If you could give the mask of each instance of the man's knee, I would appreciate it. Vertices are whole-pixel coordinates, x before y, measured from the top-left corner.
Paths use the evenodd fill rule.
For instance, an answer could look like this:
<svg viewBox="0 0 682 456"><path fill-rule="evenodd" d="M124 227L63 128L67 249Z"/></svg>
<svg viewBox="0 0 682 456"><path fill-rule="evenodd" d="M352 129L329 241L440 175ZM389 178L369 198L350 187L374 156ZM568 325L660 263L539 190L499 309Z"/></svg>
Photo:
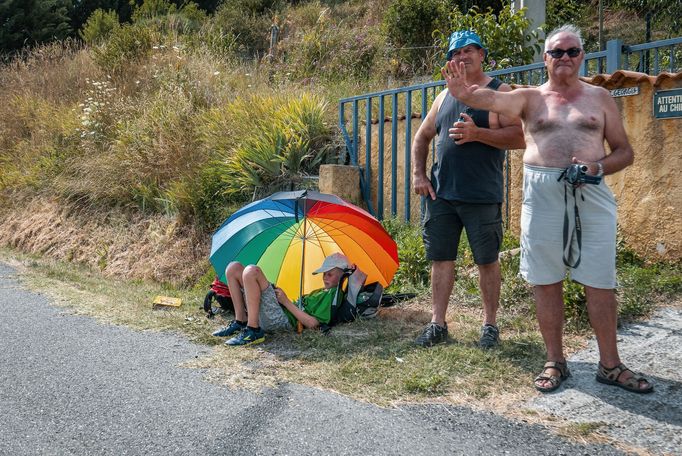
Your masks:
<svg viewBox="0 0 682 456"><path fill-rule="evenodd" d="M432 275L436 275L440 273L448 273L453 270L454 270L454 266L455 262L450 260L443 261L432 261L431 266Z"/></svg>
<svg viewBox="0 0 682 456"><path fill-rule="evenodd" d="M585 285L585 292L588 305L601 305L599 304L608 305L612 304L616 305L617 301L615 291L614 289L610 289L596 288Z"/></svg>
<svg viewBox="0 0 682 456"><path fill-rule="evenodd" d="M499 270L499 262L500 261L496 260L495 261L485 264L478 264L477 266L480 274L481 273L493 273Z"/></svg>
<svg viewBox="0 0 682 456"><path fill-rule="evenodd" d="M543 292L556 292L562 290L563 290L563 280L561 281L549 284L533 284L532 286L534 291Z"/></svg>
<svg viewBox="0 0 682 456"><path fill-rule="evenodd" d="M547 304L554 305L559 305L563 307L564 304L563 299L563 280L555 283L549 284L533 285L533 292L537 305Z"/></svg>

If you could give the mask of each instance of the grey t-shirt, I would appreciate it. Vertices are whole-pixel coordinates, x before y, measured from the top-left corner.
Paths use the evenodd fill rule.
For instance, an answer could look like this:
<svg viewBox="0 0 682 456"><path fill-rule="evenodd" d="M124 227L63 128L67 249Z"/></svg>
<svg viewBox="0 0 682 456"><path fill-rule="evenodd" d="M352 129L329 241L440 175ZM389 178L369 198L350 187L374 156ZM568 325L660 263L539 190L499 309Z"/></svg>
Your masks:
<svg viewBox="0 0 682 456"><path fill-rule="evenodd" d="M436 144L436 160L431 171L431 181L437 196L444 199L470 203L501 203L503 199L503 175L504 151L479 142L473 142L457 145L453 139L448 136L448 131L459 118L461 112L466 112L478 127L489 128L489 112L470 108L447 93L441 105L436 118L437 139ZM493 78L487 87L496 91L501 84L500 80Z"/></svg>

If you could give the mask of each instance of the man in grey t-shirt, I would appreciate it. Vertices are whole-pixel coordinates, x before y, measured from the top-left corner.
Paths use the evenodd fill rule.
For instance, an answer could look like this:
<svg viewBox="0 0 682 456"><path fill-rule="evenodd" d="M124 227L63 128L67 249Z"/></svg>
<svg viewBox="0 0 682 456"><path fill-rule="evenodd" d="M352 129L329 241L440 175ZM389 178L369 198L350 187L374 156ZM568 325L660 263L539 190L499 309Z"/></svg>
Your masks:
<svg viewBox="0 0 682 456"><path fill-rule="evenodd" d="M426 209L423 220L423 236L427 258L432 261L431 277L432 287L432 319L415 342L426 347L447 341L446 311L454 283L455 272L454 268L461 232L465 230L479 273L479 284L485 313L479 344L482 348L491 348L499 343L499 332L496 321L501 281L498 256L502 238L501 204L503 197L503 171L504 149L525 148L520 121L484 111L471 109L444 90L436 98L429 112L416 134L412 146L412 183L414 192L426 198ZM510 87L483 73L482 63L488 53L477 35L470 31L457 31L451 35L446 59L466 64L468 83L501 91L511 91ZM430 142L436 137L436 158L429 178L426 173L426 163Z"/></svg>

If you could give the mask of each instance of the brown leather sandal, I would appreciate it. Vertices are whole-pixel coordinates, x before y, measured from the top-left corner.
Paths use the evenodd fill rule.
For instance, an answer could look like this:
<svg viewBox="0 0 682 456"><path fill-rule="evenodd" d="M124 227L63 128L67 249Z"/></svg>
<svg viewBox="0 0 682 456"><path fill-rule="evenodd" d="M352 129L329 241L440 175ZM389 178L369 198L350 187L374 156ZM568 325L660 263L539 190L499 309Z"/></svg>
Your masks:
<svg viewBox="0 0 682 456"><path fill-rule="evenodd" d="M641 394L645 394L653 392L654 388L653 384L643 376L632 371L623 364L622 363L610 369L603 366L600 361L596 377L597 381L604 384L617 386L631 392ZM624 381L618 381L622 374L629 371L633 374L631 377ZM642 389L641 382L646 382L647 386Z"/></svg>
<svg viewBox="0 0 682 456"><path fill-rule="evenodd" d="M534 380L534 385L537 390L541 392L546 393L556 390L561 384L561 383L571 375L566 362L552 361L547 361L544 366L543 370ZM549 375L546 370L553 368L560 372L560 376L553 375ZM549 381L551 385L547 387L539 386L536 382L544 380Z"/></svg>

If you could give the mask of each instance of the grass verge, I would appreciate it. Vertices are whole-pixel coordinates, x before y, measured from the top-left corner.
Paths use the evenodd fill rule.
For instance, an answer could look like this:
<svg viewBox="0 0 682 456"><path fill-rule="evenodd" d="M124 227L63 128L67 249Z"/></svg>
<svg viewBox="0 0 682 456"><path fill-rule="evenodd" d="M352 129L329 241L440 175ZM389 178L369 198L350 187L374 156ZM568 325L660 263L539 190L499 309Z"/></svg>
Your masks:
<svg viewBox="0 0 682 456"><path fill-rule="evenodd" d="M532 305L527 294L518 302L504 301L499 317L503 344L497 349L485 351L475 347L483 313L465 276L457 280L464 285L455 291L447 314L452 342L426 350L413 345L413 340L430 317L430 297L426 295L394 307L382 309L378 318L335 327L327 337L316 331L307 331L302 334L282 333L268 335L266 342L256 347L236 348L222 346L222 340L211 336L211 332L226 322L223 318L207 319L200 307L206 288L180 290L151 282L129 281L104 277L97 271L75 265L0 249L0 258L18 268L23 282L30 288L46 293L56 304L106 323L126 326L139 330L170 331L177 332L197 343L215 347L210 356L188 362L187 366L207 369L209 379L233 387L258 389L284 382L293 382L336 391L354 398L381 405L388 405L403 402L440 401L478 406L503 411L520 399L533 394L532 379L544 362L544 346L531 311ZM585 327L570 327L566 338L567 352L572 352L584 346L588 332ZM173 310L152 310L152 301L155 295L166 295L182 298L183 306ZM518 287L513 278L505 276L503 289ZM660 288L663 274L659 266L655 283ZM677 281L671 280L674 286L671 292L682 292ZM640 283L636 294L643 297L645 284Z"/></svg>

